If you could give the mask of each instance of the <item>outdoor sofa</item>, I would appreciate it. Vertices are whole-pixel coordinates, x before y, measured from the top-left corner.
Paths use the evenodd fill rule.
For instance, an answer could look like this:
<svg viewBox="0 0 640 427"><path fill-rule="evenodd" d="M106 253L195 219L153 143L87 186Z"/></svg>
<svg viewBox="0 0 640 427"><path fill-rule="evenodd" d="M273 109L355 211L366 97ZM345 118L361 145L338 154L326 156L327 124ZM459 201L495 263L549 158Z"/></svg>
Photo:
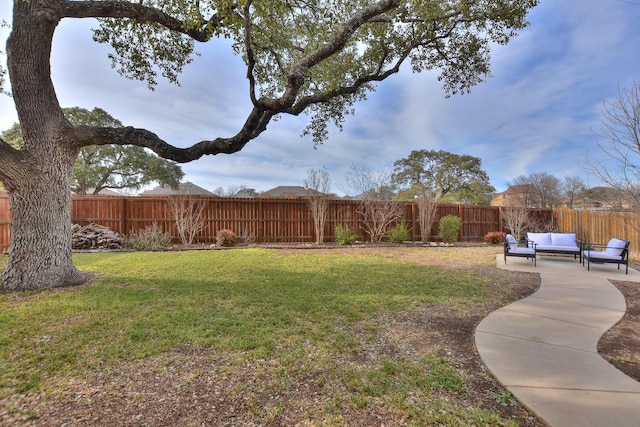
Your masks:
<svg viewBox="0 0 640 427"><path fill-rule="evenodd" d="M563 233L549 232L541 233L527 232L527 240L534 243L533 247L537 253L558 254L573 255L575 259L579 259L579 262L582 262L583 243L577 239L575 233Z"/></svg>
<svg viewBox="0 0 640 427"><path fill-rule="evenodd" d="M596 263L600 264L607 263L614 263L618 265L618 269L620 269L620 264L624 264L626 266L626 270L625 274L628 274L628 267L629 241L613 238L605 245L603 244L586 244L584 247L582 262L583 266L586 259L588 270L590 269L590 263Z"/></svg>

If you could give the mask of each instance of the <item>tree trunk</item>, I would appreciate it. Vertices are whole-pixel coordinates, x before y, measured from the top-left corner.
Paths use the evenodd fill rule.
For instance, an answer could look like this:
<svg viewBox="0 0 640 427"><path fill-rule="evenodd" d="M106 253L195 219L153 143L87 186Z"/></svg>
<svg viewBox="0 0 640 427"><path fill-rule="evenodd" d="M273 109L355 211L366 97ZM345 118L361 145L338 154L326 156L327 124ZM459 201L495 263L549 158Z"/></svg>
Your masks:
<svg viewBox="0 0 640 427"><path fill-rule="evenodd" d="M2 275L2 285L5 289L16 290L27 290L76 285L83 283L87 278L74 267L72 260L71 233L71 199L70 180L73 162L76 156L75 152L55 144L55 137L50 135L47 156L38 156L27 150L21 152L19 167L10 168L12 179L6 181L9 195L11 214L11 239L7 265ZM44 146L46 142L45 138L34 145Z"/></svg>
<svg viewBox="0 0 640 427"><path fill-rule="evenodd" d="M68 186L61 186L60 182L65 180L55 179L39 182L34 178L25 188L10 192L10 205L12 214L11 237L8 262L2 277L3 288L14 290L25 290L77 285L83 283L87 278L74 267L72 260L71 239L71 194ZM65 171L56 171L60 176Z"/></svg>
<svg viewBox="0 0 640 427"><path fill-rule="evenodd" d="M60 19L54 2L16 1L14 5L13 28L7 43L7 61L14 100L20 121L23 137L23 147L19 150L14 150L4 143L0 144L0 174L9 194L12 217L11 238L8 263L2 275L2 285L5 289L24 290L74 285L82 283L87 279L73 266L71 246L71 201L70 182L73 165L79 149L68 136L70 128L59 105L50 74L51 43L55 29Z"/></svg>

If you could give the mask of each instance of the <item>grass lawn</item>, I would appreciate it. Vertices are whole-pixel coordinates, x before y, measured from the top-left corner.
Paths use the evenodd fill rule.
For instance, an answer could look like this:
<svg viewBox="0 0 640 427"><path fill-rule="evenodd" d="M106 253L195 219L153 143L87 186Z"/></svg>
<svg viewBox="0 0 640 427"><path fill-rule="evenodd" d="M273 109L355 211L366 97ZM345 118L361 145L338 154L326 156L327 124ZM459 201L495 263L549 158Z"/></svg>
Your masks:
<svg viewBox="0 0 640 427"><path fill-rule="evenodd" d="M463 365L469 354L458 354L439 339L452 333L429 322L446 316L457 319L489 310L517 297L513 283L531 276L499 272L493 267L497 248L404 248L389 249L291 250L248 249L175 252L86 253L73 255L79 269L96 274L90 283L81 287L0 295L0 422L69 425L202 425L230 424L285 425L516 425L527 418L522 409L504 409L515 405L501 389L478 390L476 374ZM480 392L488 396L470 398Z"/></svg>

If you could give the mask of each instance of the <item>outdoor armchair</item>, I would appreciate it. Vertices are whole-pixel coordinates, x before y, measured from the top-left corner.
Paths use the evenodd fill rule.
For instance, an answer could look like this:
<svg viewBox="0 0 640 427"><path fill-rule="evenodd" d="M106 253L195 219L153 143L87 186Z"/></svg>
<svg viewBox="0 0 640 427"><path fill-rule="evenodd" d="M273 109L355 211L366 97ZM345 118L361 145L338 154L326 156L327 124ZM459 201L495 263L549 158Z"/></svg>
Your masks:
<svg viewBox="0 0 640 427"><path fill-rule="evenodd" d="M626 270L625 274L628 274L628 263L629 241L613 238L606 244L586 244L583 253L582 262L583 260L583 266L586 259L588 270L590 269L590 263L596 263L600 264L607 263L614 263L618 265L618 269L620 269L620 264L626 265Z"/></svg>
<svg viewBox="0 0 640 427"><path fill-rule="evenodd" d="M536 256L535 243L526 239L525 246L519 246L517 241L513 235L507 234L504 240L504 257L505 265L508 256L531 258L531 259L535 266L537 264L536 260Z"/></svg>

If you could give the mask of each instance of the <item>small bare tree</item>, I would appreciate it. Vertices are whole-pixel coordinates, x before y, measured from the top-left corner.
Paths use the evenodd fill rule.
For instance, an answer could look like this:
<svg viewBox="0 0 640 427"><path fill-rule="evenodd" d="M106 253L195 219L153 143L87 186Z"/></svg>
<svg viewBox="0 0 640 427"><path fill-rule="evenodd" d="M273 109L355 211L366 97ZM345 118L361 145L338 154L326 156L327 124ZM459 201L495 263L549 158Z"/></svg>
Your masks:
<svg viewBox="0 0 640 427"><path fill-rule="evenodd" d="M358 203L357 211L361 216L365 231L369 236L372 242L380 242L388 232L389 226L403 218L405 208L403 203L396 200L392 190L390 170L371 171L363 167L352 165L351 170L346 177L346 182L349 189L357 195Z"/></svg>
<svg viewBox="0 0 640 427"><path fill-rule="evenodd" d="M538 207L543 208L552 208L558 205L562 192L562 182L557 177L545 172L531 174L528 178L533 188L538 202Z"/></svg>
<svg viewBox="0 0 640 427"><path fill-rule="evenodd" d="M324 243L324 231L328 206L328 194L330 190L330 186L331 182L328 170L324 167L320 170L310 169L306 180L304 180L304 188L311 192L310 196L309 205L314 223L315 241L318 245Z"/></svg>
<svg viewBox="0 0 640 427"><path fill-rule="evenodd" d="M592 162L588 160L588 170L593 173L602 181L622 196L621 208L640 214L640 82L635 82L629 89L619 90L618 98L608 103L604 103L601 122L603 127L594 133L602 139L598 144L607 162L601 161ZM633 224L628 225L637 229Z"/></svg>
<svg viewBox="0 0 640 427"><path fill-rule="evenodd" d="M526 206L518 205L509 205L500 207L501 213L506 226L519 242L524 235L524 232L531 226L531 218L529 215L529 210Z"/></svg>
<svg viewBox="0 0 640 427"><path fill-rule="evenodd" d="M430 240L432 228L436 217L438 205L438 201L440 197L440 192L423 187L417 196L418 217L421 233L421 241L427 244Z"/></svg>
<svg viewBox="0 0 640 427"><path fill-rule="evenodd" d="M207 203L204 199L193 194L178 194L171 197L169 203L169 211L176 224L177 231L182 243L186 245L192 245L196 235L205 228L204 213Z"/></svg>
<svg viewBox="0 0 640 427"><path fill-rule="evenodd" d="M583 180L578 176L565 176L562 186L564 193L567 198L567 204L569 209L573 209L576 202L578 195L584 191L586 186Z"/></svg>
<svg viewBox="0 0 640 427"><path fill-rule="evenodd" d="M510 205L519 205L532 207L536 206L540 208L551 208L558 205L562 192L562 184L560 180L554 176L547 173L535 173L528 176L521 175L515 178L512 188L513 192L509 196L509 201L505 204Z"/></svg>
<svg viewBox="0 0 640 427"><path fill-rule="evenodd" d="M535 188L530 181L529 177L522 175L518 175L510 185L510 193L505 197L503 206L518 206L531 207L536 206L539 204L536 193Z"/></svg>

